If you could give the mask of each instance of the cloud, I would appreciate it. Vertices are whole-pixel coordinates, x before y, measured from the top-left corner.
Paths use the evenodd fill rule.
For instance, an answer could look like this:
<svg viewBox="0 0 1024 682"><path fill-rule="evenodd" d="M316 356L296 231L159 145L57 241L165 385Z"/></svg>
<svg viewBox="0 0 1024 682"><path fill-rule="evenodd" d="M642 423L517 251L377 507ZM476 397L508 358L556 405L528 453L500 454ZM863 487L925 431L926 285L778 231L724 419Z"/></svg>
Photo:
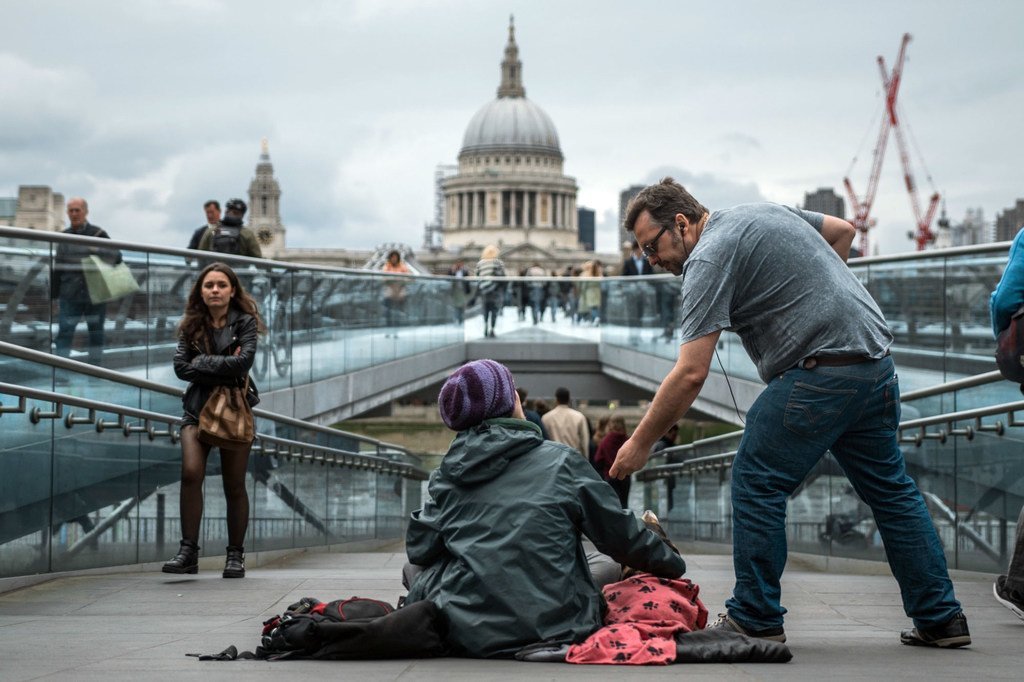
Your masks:
<svg viewBox="0 0 1024 682"><path fill-rule="evenodd" d="M669 175L681 184L699 201L710 210L726 208L739 204L766 201L756 182L748 181L737 181L720 177L710 173L693 173L680 167L662 166L651 171L646 178L646 184L654 184Z"/></svg>

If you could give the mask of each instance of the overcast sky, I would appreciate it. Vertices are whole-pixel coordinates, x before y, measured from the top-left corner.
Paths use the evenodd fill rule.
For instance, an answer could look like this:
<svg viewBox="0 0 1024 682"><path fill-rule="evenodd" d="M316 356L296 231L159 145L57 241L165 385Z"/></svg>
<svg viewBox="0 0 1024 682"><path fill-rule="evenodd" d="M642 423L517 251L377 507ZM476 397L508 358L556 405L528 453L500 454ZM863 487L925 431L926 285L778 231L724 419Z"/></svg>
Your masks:
<svg viewBox="0 0 1024 682"><path fill-rule="evenodd" d="M433 171L438 163L455 163L466 125L477 110L496 96L509 13L514 13L527 96L551 116L559 132L567 174L577 178L580 204L598 210L598 249L614 249L619 190L671 173L712 209L758 199L798 205L806 192L825 185L840 191L848 168L857 191L865 191L882 103L877 55L893 64L903 32L912 33L899 100L925 165L914 159L923 202L930 191L929 172L953 220L980 206L989 221L1023 195L1024 3L1018 0L841 2L782 0L689 2L520 0L511 4L476 0L247 1L189 0L77 1L15 0L3 3L4 37L0 45L0 196L15 196L18 184L40 184L90 200L91 220L118 238L182 247L203 219L203 200L246 195L263 137L268 137L290 246L369 248L388 240L422 245L424 224L433 215ZM913 220L894 143L891 139L874 211L880 223L874 235L882 253L908 251Z"/></svg>

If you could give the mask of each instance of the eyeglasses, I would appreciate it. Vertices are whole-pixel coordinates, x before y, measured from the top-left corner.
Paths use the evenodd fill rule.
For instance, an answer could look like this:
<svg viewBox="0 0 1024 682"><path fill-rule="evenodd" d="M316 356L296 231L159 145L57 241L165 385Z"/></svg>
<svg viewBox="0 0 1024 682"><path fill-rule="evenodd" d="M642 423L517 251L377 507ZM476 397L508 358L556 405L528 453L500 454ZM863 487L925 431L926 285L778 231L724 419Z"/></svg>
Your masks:
<svg viewBox="0 0 1024 682"><path fill-rule="evenodd" d="M656 235L651 241L641 246L641 250L645 258L649 259L657 254L657 243L664 233L670 228L666 225L661 227L660 231Z"/></svg>

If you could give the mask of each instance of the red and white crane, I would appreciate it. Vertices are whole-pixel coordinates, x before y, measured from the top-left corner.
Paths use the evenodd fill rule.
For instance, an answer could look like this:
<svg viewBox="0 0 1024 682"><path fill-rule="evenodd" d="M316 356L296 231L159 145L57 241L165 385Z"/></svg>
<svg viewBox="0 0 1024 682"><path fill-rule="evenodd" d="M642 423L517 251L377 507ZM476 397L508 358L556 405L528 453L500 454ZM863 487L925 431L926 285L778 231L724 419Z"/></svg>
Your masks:
<svg viewBox="0 0 1024 682"><path fill-rule="evenodd" d="M877 59L885 92L885 108L873 156L873 162L867 191L862 199L858 197L849 178L845 177L843 182L854 214L851 221L860 234L859 247L862 255L868 255L868 232L877 222L870 214L877 191L880 173L890 130L894 133L899 151L904 174L904 182L909 195L916 225L915 231L910 235L916 242L917 250L922 250L936 238L930 226L941 196L935 191L929 198L928 206L922 215L915 182L900 119L897 115L896 103L906 54L906 49L911 37L909 33L903 36L896 61L891 72L887 70L884 58L880 55Z"/></svg>

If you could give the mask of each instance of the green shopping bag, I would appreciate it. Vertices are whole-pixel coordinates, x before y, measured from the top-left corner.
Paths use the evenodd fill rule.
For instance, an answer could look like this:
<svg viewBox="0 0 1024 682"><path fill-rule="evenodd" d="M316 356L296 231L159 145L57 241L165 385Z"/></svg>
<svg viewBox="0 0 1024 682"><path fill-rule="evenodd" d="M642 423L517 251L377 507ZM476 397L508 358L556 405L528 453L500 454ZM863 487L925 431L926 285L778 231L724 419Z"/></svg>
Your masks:
<svg viewBox="0 0 1024 682"><path fill-rule="evenodd" d="M82 268L91 302L97 304L125 297L138 291L140 287L131 272L130 268L123 262L112 266L97 255L91 255L82 259Z"/></svg>

